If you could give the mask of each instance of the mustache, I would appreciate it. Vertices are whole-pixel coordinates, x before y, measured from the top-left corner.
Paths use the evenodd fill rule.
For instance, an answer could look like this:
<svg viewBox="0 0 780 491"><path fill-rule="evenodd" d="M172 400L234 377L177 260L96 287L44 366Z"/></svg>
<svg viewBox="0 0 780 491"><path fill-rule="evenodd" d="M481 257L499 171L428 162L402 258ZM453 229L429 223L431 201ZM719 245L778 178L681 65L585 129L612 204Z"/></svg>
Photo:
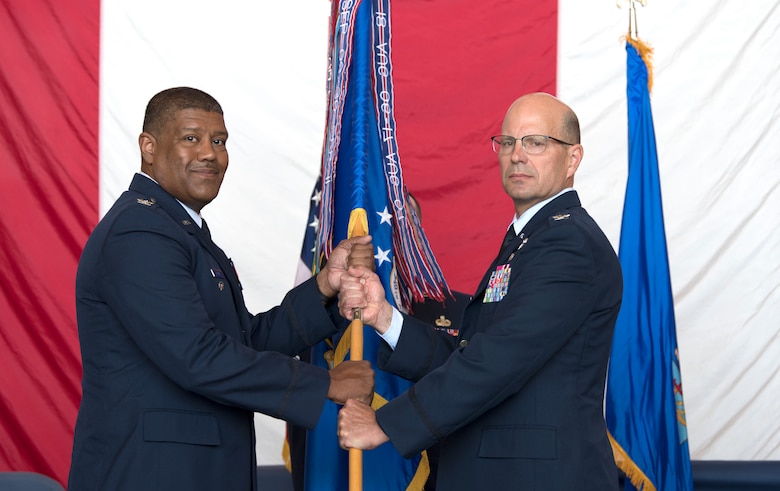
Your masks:
<svg viewBox="0 0 780 491"><path fill-rule="evenodd" d="M208 170L217 173L221 171L219 166L215 163L209 162L197 162L189 168L190 171L197 171Z"/></svg>

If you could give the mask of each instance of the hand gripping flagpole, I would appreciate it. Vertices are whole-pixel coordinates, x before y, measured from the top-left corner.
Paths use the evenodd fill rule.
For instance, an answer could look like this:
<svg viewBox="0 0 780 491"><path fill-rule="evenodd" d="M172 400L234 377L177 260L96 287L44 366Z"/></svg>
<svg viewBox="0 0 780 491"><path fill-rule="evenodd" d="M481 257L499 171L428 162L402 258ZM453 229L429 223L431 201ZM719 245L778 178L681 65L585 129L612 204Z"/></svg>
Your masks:
<svg viewBox="0 0 780 491"><path fill-rule="evenodd" d="M363 346L364 348L362 313L360 307L353 309L353 319L349 325L350 337L350 360L357 361L363 360ZM362 480L363 476L362 461L362 450L354 448L349 448L349 491L362 491ZM348 237L358 237L367 235L367 220L365 210L357 208L353 210L350 216L350 222L348 226Z"/></svg>
<svg viewBox="0 0 780 491"><path fill-rule="evenodd" d="M350 359L358 361L363 359L363 323L361 317L361 309L356 307L353 311L353 319L350 325L351 330L350 349ZM362 491L362 450L350 447L349 452L349 491Z"/></svg>
<svg viewBox="0 0 780 491"><path fill-rule="evenodd" d="M406 219L405 191L396 144L391 60L389 0L352 0L332 3L328 65L328 107L326 137L324 142L321 177L322 189L317 247L318 255L329 257L335 237L342 236L345 211L350 210L346 237L359 237L370 233L366 210L371 211L373 240L382 242L384 254L376 267L386 291L397 266L400 301L405 306L415 300L430 298L442 301L449 290L418 222ZM370 480L398 472L413 473L412 482L425 481L428 466L403 457L391 448L384 451L377 449L364 459L361 450L349 449L349 491L362 491L363 463L368 467ZM352 360L374 357L374 339L364 346L362 312L353 310L353 320L333 351L334 364L338 364L348 356ZM376 404L396 395L399 388L408 382L387 374L376 374L382 387L374 393ZM344 471L340 455L338 465L326 471L338 474L337 482L342 483ZM318 437L324 430L318 426L312 433ZM382 267L383 261L391 261L392 268L386 264ZM319 459L311 459L314 469ZM384 219L391 211L393 220ZM377 455L387 459L379 463Z"/></svg>

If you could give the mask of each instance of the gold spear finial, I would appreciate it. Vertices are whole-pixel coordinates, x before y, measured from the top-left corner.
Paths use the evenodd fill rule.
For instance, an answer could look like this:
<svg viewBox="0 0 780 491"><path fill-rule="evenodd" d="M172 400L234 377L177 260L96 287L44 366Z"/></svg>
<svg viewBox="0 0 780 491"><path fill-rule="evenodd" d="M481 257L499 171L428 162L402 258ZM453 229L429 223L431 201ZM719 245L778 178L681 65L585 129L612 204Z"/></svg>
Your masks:
<svg viewBox="0 0 780 491"><path fill-rule="evenodd" d="M642 6L646 6L648 0L616 0L618 8L623 8L624 5L628 4L629 12L629 25L628 34L629 38L634 40L638 39L638 33L636 17L636 9L635 4L638 3L642 5Z"/></svg>

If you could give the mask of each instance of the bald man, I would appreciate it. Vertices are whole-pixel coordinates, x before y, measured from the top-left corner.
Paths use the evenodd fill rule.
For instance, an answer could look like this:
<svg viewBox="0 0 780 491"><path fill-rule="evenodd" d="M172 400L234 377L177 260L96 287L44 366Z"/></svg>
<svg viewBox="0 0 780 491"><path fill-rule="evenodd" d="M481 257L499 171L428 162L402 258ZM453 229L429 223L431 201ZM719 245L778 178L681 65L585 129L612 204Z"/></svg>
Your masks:
<svg viewBox="0 0 780 491"><path fill-rule="evenodd" d="M605 491L618 489L618 474L609 444L602 409L606 372L613 331L622 296L622 277L619 262L609 241L582 206L572 184L583 156L578 119L569 107L549 94L535 93L518 98L508 109L499 135L491 138L505 192L514 202L514 216L500 251L487 270L471 302L467 305L458 338L431 329L392 308L386 301L378 277L368 270L350 270L354 278L342 280L341 314L349 316L353 307L362 307L363 318L385 341L377 366L416 382L413 387L375 412L363 403L349 400L339 415L338 431L342 447L369 450L389 440L407 458L438 442L442 444L436 488L447 491L493 489L561 491L580 490Z"/></svg>

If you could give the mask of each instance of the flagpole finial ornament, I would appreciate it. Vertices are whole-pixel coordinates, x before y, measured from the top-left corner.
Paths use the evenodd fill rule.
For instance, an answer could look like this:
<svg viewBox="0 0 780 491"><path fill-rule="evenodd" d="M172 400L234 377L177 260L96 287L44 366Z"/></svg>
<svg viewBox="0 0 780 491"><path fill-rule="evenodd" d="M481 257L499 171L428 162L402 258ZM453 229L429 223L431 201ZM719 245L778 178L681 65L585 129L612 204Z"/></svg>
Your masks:
<svg viewBox="0 0 780 491"><path fill-rule="evenodd" d="M628 34L630 39L638 39L638 33L636 15L636 8L635 4L638 3L643 6L647 6L647 0L616 0L618 8L622 8L628 3L629 15L629 25Z"/></svg>

